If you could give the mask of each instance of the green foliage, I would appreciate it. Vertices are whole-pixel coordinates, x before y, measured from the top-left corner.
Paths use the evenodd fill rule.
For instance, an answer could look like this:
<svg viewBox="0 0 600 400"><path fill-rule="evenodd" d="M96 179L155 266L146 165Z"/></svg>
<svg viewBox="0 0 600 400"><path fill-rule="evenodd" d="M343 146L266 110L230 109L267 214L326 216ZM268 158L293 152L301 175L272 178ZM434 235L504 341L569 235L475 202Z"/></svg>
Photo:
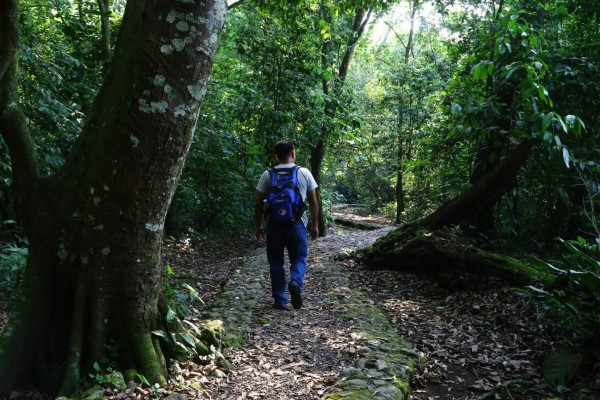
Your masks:
<svg viewBox="0 0 600 400"><path fill-rule="evenodd" d="M550 383L556 385L563 390L570 379L576 375L584 358L590 359L593 364L600 365L600 344L597 339L600 328L600 268L598 243L591 244L581 238L575 241L558 240L568 251L558 265L532 258L530 264L541 271L556 276L555 283L548 287L530 286L531 295L538 307L538 318L546 320L547 325L554 326L558 333L563 335L570 344L561 347L547 357L544 367L544 378Z"/></svg>
<svg viewBox="0 0 600 400"><path fill-rule="evenodd" d="M20 282L26 264L28 253L28 247L21 247L17 244L4 244L0 249L0 292L7 295L11 300L16 295L18 286Z"/></svg>
<svg viewBox="0 0 600 400"><path fill-rule="evenodd" d="M321 189L321 193L323 208L321 211L324 215L325 221L328 226L332 226L334 223L333 207L338 204L346 202L344 196L337 192L333 191L329 189L326 186ZM317 222L310 221L311 225L312 224Z"/></svg>
<svg viewBox="0 0 600 400"><path fill-rule="evenodd" d="M104 380L105 373L106 372L111 373L113 371L111 368L107 368L105 372L98 362L94 362L93 365L93 372L87 375L93 380L91 381L95 384L103 385L105 378Z"/></svg>
<svg viewBox="0 0 600 400"><path fill-rule="evenodd" d="M195 289L187 283L178 284L175 288L169 282L174 281L174 273L171 266L167 264L166 273L167 281L164 286L166 299L169 305L169 313L173 313L178 318L182 320L191 315L199 314L199 312L194 306L198 304L202 305L206 305Z"/></svg>
<svg viewBox="0 0 600 400"><path fill-rule="evenodd" d="M200 232L208 230L215 232L224 232L246 231L253 220L254 208L255 185L260 175L269 165L261 166L259 160L262 154L259 147L246 138L227 133L220 133L219 127L215 127L216 131L206 129L198 131L193 144L167 219L166 227L169 234L180 235L191 231ZM213 120L212 123L220 123Z"/></svg>
<svg viewBox="0 0 600 400"><path fill-rule="evenodd" d="M20 39L18 52L19 72L19 102L28 119L28 127L36 145L42 174L52 173L62 165L66 156L76 140L91 108L94 96L99 88L102 78L104 60L100 48L100 21L97 2L83 1L58 0L45 4L30 0L21 0L19 17ZM4 142L0 140L0 207L4 217L16 219L11 189L12 171ZM111 22L113 30L119 25L123 9L123 3L112 2Z"/></svg>
<svg viewBox="0 0 600 400"><path fill-rule="evenodd" d="M576 374L582 362L582 356L581 351L568 346L562 346L546 358L543 369L543 375L545 380L558 387L565 386Z"/></svg>
<svg viewBox="0 0 600 400"><path fill-rule="evenodd" d="M76 5L69 1L59 0L49 9L45 7L38 7L37 3L26 0L21 2L21 6L26 12L21 13L21 42L19 52L19 68L20 100L27 115L30 119L30 129L40 152L43 172L51 172L60 166L79 133L92 104L94 96L100 85L102 77L102 68L97 68L103 61L99 45L100 39L100 28L96 2L80 2ZM47 18L49 11L55 18Z"/></svg>
<svg viewBox="0 0 600 400"><path fill-rule="evenodd" d="M407 52L408 32L403 30L398 20L387 23L391 33L386 43L366 43L357 49L356 66L351 72L349 83L354 94L355 118L360 124L351 139L337 144L335 188L352 202L359 202L376 207L392 204L399 193L404 197L405 211L411 218L419 218L456 193L464 186L464 173L460 170L464 157L456 143L449 143L440 127L439 112L441 99L439 94L453 69L439 40L439 26L421 21L421 28L415 31L412 40L412 47ZM398 192L398 178L402 180L402 191ZM461 158L461 163L457 163L455 158Z"/></svg>
<svg viewBox="0 0 600 400"><path fill-rule="evenodd" d="M199 322L194 318L201 313L196 307L198 304L205 305L198 293L191 285L184 283L175 288L171 284L165 283L165 294L168 306L163 329L157 329L151 333L168 344L168 348L173 349L172 359L179 360L192 358L204 363L212 362L225 367L226 362L219 350L221 346L222 327L219 321L207 321ZM166 272L167 277L175 276L171 267L167 265Z"/></svg>

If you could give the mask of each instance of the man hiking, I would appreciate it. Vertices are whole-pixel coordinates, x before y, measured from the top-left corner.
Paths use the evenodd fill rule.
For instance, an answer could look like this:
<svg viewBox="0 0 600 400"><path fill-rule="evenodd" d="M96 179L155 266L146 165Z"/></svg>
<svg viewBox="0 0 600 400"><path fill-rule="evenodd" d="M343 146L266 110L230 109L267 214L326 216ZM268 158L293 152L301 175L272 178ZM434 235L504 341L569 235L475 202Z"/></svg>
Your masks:
<svg viewBox="0 0 600 400"><path fill-rule="evenodd" d="M287 249L290 263L290 277L287 287L290 293L292 308L299 309L302 305L302 294L307 254L307 225L308 219L305 212L305 203L308 198L309 207L312 221L310 235L313 240L318 237L318 209L316 193L317 183L309 170L295 165L296 159L295 147L292 141L283 140L274 145L274 154L278 165L264 172L260 178L256 188L257 192L255 212L256 230L256 238L261 238L265 233L262 226L263 214L267 221L266 227L267 257L270 267L270 274L274 301L273 308L287 310L288 298L286 294L286 276L284 266L284 249Z"/></svg>

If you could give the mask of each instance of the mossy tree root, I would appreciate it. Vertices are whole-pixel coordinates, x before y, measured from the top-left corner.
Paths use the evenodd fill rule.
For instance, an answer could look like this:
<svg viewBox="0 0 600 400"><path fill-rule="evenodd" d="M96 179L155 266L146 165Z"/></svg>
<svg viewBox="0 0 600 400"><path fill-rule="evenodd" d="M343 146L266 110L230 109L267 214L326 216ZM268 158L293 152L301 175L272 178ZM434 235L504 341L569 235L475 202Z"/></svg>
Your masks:
<svg viewBox="0 0 600 400"><path fill-rule="evenodd" d="M45 263L37 263L38 257L33 253L26 268L27 286L22 288L21 297L0 339L0 397L7 395L12 391L26 385L33 385L50 394L70 395L78 391L81 379L88 372L93 372L93 364L97 362L106 368L102 361L107 356L106 349L109 344L118 349L116 359L112 359L122 370L134 369L146 377L149 383L167 384L167 371L164 351L174 354L174 350L161 347L169 345L152 336L151 331L166 324L166 315L161 314L158 309L149 312L147 307L139 307L141 300L131 297L129 310L133 310L121 316L115 315L125 294L116 291L106 298L105 290L90 283L89 275L92 271L84 269L67 280L63 274L45 274L51 268ZM56 284L45 275L59 275L61 291L50 291Z"/></svg>
<svg viewBox="0 0 600 400"><path fill-rule="evenodd" d="M151 333L146 333L135 338L133 344L134 348L133 349L138 369L145 378L150 382L159 384L162 386L166 385L167 381L167 375L165 367L165 362L162 356L162 351L158 342L152 338Z"/></svg>
<svg viewBox="0 0 600 400"><path fill-rule="evenodd" d="M510 283L526 283L535 278L549 283L553 281L554 276L539 271L511 257L484 251L476 247L451 230L445 229L430 231L413 225L402 227L377 241L369 247L357 252L357 257L369 265L393 269L399 269L419 273L436 278L439 282L445 285L455 286L477 282L482 276L494 276Z"/></svg>

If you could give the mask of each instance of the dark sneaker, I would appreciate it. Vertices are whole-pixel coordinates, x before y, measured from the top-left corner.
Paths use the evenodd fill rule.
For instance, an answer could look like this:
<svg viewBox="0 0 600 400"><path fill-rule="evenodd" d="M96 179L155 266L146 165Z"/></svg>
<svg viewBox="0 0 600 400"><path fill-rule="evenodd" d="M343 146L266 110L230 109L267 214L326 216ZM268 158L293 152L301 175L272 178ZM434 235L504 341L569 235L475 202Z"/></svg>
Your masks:
<svg viewBox="0 0 600 400"><path fill-rule="evenodd" d="M285 305L278 303L274 303L272 307L274 308L274 309L287 311L288 309L289 308Z"/></svg>
<svg viewBox="0 0 600 400"><path fill-rule="evenodd" d="M302 301L301 290L298 284L297 283L293 281L289 283L288 288L290 294L292 307L295 309L300 309L302 306Z"/></svg>

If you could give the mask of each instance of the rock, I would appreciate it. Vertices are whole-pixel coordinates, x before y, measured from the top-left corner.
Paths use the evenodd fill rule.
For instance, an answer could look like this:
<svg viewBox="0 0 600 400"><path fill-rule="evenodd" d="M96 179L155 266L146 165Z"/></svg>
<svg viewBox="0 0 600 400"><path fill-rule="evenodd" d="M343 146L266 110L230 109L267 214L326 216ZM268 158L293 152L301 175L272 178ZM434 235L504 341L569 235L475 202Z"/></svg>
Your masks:
<svg viewBox="0 0 600 400"><path fill-rule="evenodd" d="M352 379L344 382L345 386L348 388L359 389L368 387L368 385L366 381L359 379Z"/></svg>
<svg viewBox="0 0 600 400"><path fill-rule="evenodd" d="M114 371L110 373L103 376L103 386L113 389L120 390L124 390L127 386L124 378L122 373L118 371Z"/></svg>
<svg viewBox="0 0 600 400"><path fill-rule="evenodd" d="M195 349L199 356L205 356L211 354L211 350L203 343L200 341L199 340L196 344Z"/></svg>
<svg viewBox="0 0 600 400"><path fill-rule="evenodd" d="M362 378L366 378L366 373L362 370L358 368L348 367L350 368L343 368L341 374L342 376L347 377L350 379Z"/></svg>
<svg viewBox="0 0 600 400"><path fill-rule="evenodd" d="M185 400L189 399L184 395L179 393L171 393L167 398L166 396L166 400Z"/></svg>
<svg viewBox="0 0 600 400"><path fill-rule="evenodd" d="M201 330L201 339L206 343L208 348L211 345L215 346L215 348L219 348L223 339L224 334L223 323L221 320L208 320L203 322Z"/></svg>
<svg viewBox="0 0 600 400"><path fill-rule="evenodd" d="M195 380L188 382L188 386L192 389L198 391L203 391L204 389L204 385L201 381Z"/></svg>
<svg viewBox="0 0 600 400"><path fill-rule="evenodd" d="M219 369L215 369L212 373L212 375L218 378L226 378L227 376L227 374L223 371Z"/></svg>
<svg viewBox="0 0 600 400"><path fill-rule="evenodd" d="M376 369L370 369L367 371L367 375L370 377L375 378L379 378L384 376L385 375L383 372L375 370Z"/></svg>
<svg viewBox="0 0 600 400"><path fill-rule="evenodd" d="M98 385L95 385L89 389L84 392L81 396L81 400L105 400L105 397L103 393L103 389Z"/></svg>
<svg viewBox="0 0 600 400"><path fill-rule="evenodd" d="M401 390L396 387L392 385L387 385L383 386L379 386L376 392L378 398L382 399L397 400L403 400L406 398L404 394Z"/></svg>

